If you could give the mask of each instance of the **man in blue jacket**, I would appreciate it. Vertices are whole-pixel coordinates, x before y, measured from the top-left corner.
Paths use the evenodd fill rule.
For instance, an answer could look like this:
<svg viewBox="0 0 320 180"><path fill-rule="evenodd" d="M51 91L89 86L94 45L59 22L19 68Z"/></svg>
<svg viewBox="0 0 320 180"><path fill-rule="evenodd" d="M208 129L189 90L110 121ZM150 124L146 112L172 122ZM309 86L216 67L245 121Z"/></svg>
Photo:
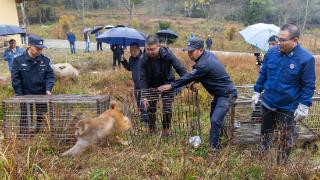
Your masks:
<svg viewBox="0 0 320 180"><path fill-rule="evenodd" d="M128 62L123 56L123 61L122 59L121 63L125 69L132 72L132 77L134 84L134 92L138 108L139 108L141 115L141 122L146 122L147 117L147 114L142 102L141 101L141 92L140 73L140 66L139 68L142 52L138 44L134 43L130 45L130 53L131 55Z"/></svg>
<svg viewBox="0 0 320 180"><path fill-rule="evenodd" d="M42 49L47 47L43 44L43 40L41 37L34 35L29 35L28 39L28 43L29 47L22 55L17 57L14 62L12 68L12 85L14 89L16 96L31 95L51 95L52 87L53 89L55 79L53 71L50 65L50 59L42 54ZM47 105L42 103L38 103L34 106L36 106L37 119L36 132L40 130L41 125L44 124L43 120L43 116L47 111ZM27 127L27 108L28 104L24 103L21 106L21 122L20 120L21 132L23 134L28 133Z"/></svg>
<svg viewBox="0 0 320 180"><path fill-rule="evenodd" d="M156 88L162 85L169 83L174 82L175 78L174 76L172 66L180 76L187 74L186 69L176 57L171 50L166 47L160 46L159 39L155 36L148 36L146 40L146 52L142 54L142 58L140 61L140 80L142 92L142 98L144 103L144 107L148 109L148 119L149 133L151 134L155 132L156 128L156 112L157 94L156 94L158 90ZM171 125L172 109L172 105L174 93L172 92L166 92L162 93L161 92L162 100L163 117L162 124L163 129L162 134L163 136L167 136L171 134L171 130L170 129Z"/></svg>
<svg viewBox="0 0 320 180"><path fill-rule="evenodd" d="M235 87L224 67L224 66L216 57L213 53L204 50L204 41L198 38L196 38L189 40L187 46L184 50L188 52L188 55L191 60L195 62L195 64L192 68L192 72L183 76L179 79L172 83L161 86L158 89L161 91L166 91L184 86L192 82L200 82L209 93L214 96L214 98L211 103L211 107L210 118L211 125L209 141L210 148L216 150L220 148L219 141L219 137L221 129L223 125L223 121L225 116L229 109L234 103L237 96L237 92Z"/></svg>
<svg viewBox="0 0 320 180"><path fill-rule="evenodd" d="M278 161L286 163L293 144L294 128L295 124L308 116L308 110L312 103L312 98L315 88L315 60L312 54L302 48L298 41L299 40L300 32L297 26L290 24L285 24L280 28L280 32L278 34L279 40L279 44L271 48L264 57L264 62L260 74L254 87L254 94L252 98L252 107L254 110L261 93L264 89L264 94L262 98L262 121L261 132L262 138L261 147L261 151L264 152L271 146L272 140L272 135L276 125L282 132L282 146L281 157L278 157Z"/></svg>
<svg viewBox="0 0 320 180"><path fill-rule="evenodd" d="M74 33L70 31L70 32L67 33L67 40L69 41L71 53L74 54L75 54L75 45L76 37Z"/></svg>
<svg viewBox="0 0 320 180"><path fill-rule="evenodd" d="M12 66L14 59L22 54L23 52L22 48L21 48L17 46L16 45L16 40L12 39L9 42L9 48L5 50L4 55L4 60L8 62L8 68L11 73L12 67Z"/></svg>

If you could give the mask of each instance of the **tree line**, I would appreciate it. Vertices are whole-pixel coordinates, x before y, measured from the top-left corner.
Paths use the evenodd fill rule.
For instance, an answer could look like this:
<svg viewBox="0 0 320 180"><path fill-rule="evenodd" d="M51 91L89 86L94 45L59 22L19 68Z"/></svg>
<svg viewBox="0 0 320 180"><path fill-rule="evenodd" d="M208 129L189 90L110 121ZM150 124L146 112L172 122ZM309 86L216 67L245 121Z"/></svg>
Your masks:
<svg viewBox="0 0 320 180"><path fill-rule="evenodd" d="M28 0L24 0L23 3L26 13L26 18L29 23L45 23L56 20L54 8L58 6L64 6L65 9L78 11L84 17L89 10L96 10L125 9L130 18L139 12L137 11L143 9L144 14L159 16L182 16L194 18L201 18L221 20L234 21L243 23L247 25L259 22L272 23L278 25L286 23L293 23L297 25L302 29L315 27L320 24L320 0Z"/></svg>

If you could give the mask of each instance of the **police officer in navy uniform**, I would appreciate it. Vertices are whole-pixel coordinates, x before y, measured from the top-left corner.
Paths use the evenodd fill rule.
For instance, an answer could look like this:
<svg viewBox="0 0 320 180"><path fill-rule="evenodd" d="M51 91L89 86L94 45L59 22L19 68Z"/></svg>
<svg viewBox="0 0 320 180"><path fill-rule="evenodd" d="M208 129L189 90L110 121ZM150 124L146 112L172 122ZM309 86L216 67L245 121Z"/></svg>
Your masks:
<svg viewBox="0 0 320 180"><path fill-rule="evenodd" d="M53 71L50 65L50 59L42 54L42 50L47 47L42 43L44 42L42 38L38 36L34 35L29 35L28 40L28 47L26 51L21 55L16 58L13 64L12 69L12 85L14 89L16 96L31 95L51 95L52 87L53 89L55 79ZM36 106L37 120L37 124L36 131L38 132L40 129L41 123L43 123L43 115L47 110L46 104L41 103L37 103ZM22 133L27 133L25 126L26 126L27 104L21 104L21 119L20 124L22 128Z"/></svg>
<svg viewBox="0 0 320 180"><path fill-rule="evenodd" d="M158 89L161 91L167 91L171 89L175 89L193 82L200 82L209 93L214 96L214 98L211 103L211 108L210 117L211 125L209 141L210 148L216 150L220 148L219 141L219 137L221 129L223 125L223 121L225 116L229 109L234 103L237 96L237 92L235 87L228 74L225 69L224 65L218 60L214 54L209 51L204 51L204 41L196 37L188 41L187 47L183 50L188 52L188 55L191 60L195 62L195 64L192 68L192 72L183 76L179 79L172 83L161 86Z"/></svg>
<svg viewBox="0 0 320 180"><path fill-rule="evenodd" d="M262 152L266 152L270 147L272 143L272 135L276 127L280 129L282 136L280 157L278 157L278 162L282 163L286 163L292 147L293 146L294 128L295 124L308 116L308 110L312 103L312 97L314 93L316 76L315 75L315 59L313 55L300 46L299 41L300 31L296 25L290 24L285 24L280 29L278 35L280 43L268 50L264 58L264 62L258 78L254 88L254 94L252 98L252 107L254 110L260 96L260 94L264 89L264 93L262 99L262 120L261 131L262 139L260 148Z"/></svg>

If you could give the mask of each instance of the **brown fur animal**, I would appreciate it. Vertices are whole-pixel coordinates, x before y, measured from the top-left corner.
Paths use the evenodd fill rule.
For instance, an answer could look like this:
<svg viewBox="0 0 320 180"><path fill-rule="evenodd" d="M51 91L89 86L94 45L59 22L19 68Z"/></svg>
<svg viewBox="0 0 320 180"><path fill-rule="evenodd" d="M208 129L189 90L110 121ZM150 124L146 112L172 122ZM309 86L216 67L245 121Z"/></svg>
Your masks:
<svg viewBox="0 0 320 180"><path fill-rule="evenodd" d="M77 129L75 133L77 137L77 141L75 145L70 149L62 154L63 157L69 155L73 156L78 154L84 151L87 147L100 140L102 140L113 133L118 133L126 131L130 129L132 125L128 117L124 116L122 112L119 110L119 106L115 102L111 102L110 109L109 109L96 118L80 120L77 124Z"/></svg>

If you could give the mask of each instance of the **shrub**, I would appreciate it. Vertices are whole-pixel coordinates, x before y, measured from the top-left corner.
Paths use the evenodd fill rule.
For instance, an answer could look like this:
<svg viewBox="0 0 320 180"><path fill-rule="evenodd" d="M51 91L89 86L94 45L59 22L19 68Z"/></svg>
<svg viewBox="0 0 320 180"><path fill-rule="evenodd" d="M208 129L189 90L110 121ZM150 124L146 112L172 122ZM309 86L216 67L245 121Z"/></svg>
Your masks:
<svg viewBox="0 0 320 180"><path fill-rule="evenodd" d="M74 16L62 15L59 19L58 23L55 26L51 32L52 32L52 35L56 38L65 38L66 33L69 31L70 31L71 27L71 23L75 18Z"/></svg>
<svg viewBox="0 0 320 180"><path fill-rule="evenodd" d="M161 21L161 20L157 23L159 24L159 28L162 29L169 29L171 26L171 22L167 21Z"/></svg>
<svg viewBox="0 0 320 180"><path fill-rule="evenodd" d="M231 41L234 39L236 31L236 28L234 27L232 27L228 29L226 33L228 40Z"/></svg>
<svg viewBox="0 0 320 180"><path fill-rule="evenodd" d="M140 25L141 27L140 22L137 18L133 18L130 23L131 27L135 28L136 29L140 29Z"/></svg>

